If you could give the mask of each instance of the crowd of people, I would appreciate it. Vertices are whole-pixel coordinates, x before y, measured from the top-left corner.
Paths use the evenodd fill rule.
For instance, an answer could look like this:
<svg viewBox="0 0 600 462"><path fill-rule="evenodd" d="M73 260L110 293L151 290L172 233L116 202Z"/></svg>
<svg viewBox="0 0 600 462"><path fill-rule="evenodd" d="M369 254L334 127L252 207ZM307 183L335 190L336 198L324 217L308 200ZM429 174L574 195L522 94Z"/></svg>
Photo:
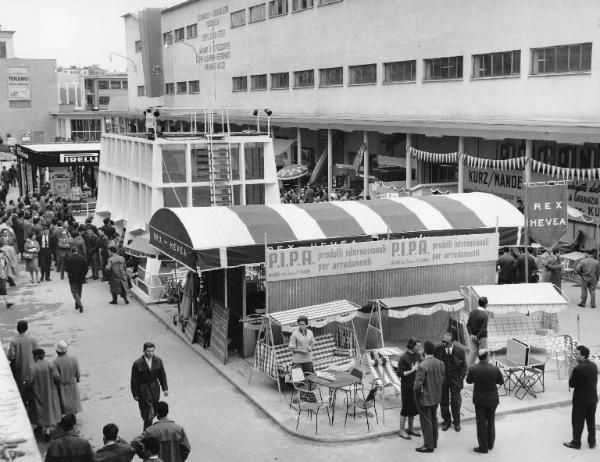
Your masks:
<svg viewBox="0 0 600 462"><path fill-rule="evenodd" d="M286 189L281 192L281 203L295 204L304 203L315 203L327 201L346 201L359 199L358 197L352 194L351 191L346 190L334 191L328 195L328 191L326 187L309 184L299 188L290 188Z"/></svg>

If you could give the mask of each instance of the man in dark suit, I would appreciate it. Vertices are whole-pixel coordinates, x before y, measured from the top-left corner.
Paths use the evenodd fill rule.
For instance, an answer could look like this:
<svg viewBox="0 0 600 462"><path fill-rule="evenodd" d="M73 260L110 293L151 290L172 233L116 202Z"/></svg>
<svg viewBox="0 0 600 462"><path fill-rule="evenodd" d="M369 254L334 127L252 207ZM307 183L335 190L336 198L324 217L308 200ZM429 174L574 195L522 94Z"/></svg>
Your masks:
<svg viewBox="0 0 600 462"><path fill-rule="evenodd" d="M499 368L493 365L489 364L489 352L485 349L480 349L478 355L479 363L470 367L466 379L467 383L474 384L473 397L473 402L475 406L477 437L479 446L474 448L474 452L485 453L494 448L495 438L495 417L496 409L499 403L499 398L497 386L504 384L504 378Z"/></svg>
<svg viewBox="0 0 600 462"><path fill-rule="evenodd" d="M596 439L595 416L598 399L597 389L598 371L596 364L589 360L590 349L582 345L576 347L575 358L579 362L573 370L569 379L569 387L574 389L572 401L572 423L573 437L571 441L563 443L567 448L580 449L581 445L581 438L585 423L587 423L588 435L588 443L590 448L596 447Z"/></svg>
<svg viewBox="0 0 600 462"><path fill-rule="evenodd" d="M133 397L138 403L141 415L144 422L144 430L151 425L154 415L154 406L159 402L160 396L160 389L162 388L164 395L168 397L168 388L166 375L162 360L154 354L155 350L155 344L147 341L143 347L143 356L134 361L131 373L131 390Z"/></svg>
<svg viewBox="0 0 600 462"><path fill-rule="evenodd" d="M481 297L478 301L478 307L470 312L466 327L469 335L469 346L468 367L474 364L478 354L478 349L487 349L487 338L488 334L487 330L488 320L488 314L486 310L488 303L487 297Z"/></svg>
<svg viewBox="0 0 600 462"><path fill-rule="evenodd" d="M83 310L83 306L81 300L82 292L82 288L88 268L86 258L82 255L81 255L78 247L72 247L72 254L65 260L65 269L67 273L71 292L75 301L75 309L79 309L81 313Z"/></svg>
<svg viewBox="0 0 600 462"><path fill-rule="evenodd" d="M459 432L461 430L460 421L460 412L462 401L461 392L464 380L467 373L467 367L465 353L463 349L452 341L452 334L447 332L443 335L442 344L436 348L435 357L443 362L445 366L445 378L442 388L442 394L440 406L443 420L442 431L448 431L453 421L455 431Z"/></svg>
<svg viewBox="0 0 600 462"><path fill-rule="evenodd" d="M130 462L133 458L135 454L135 450L124 440L118 437L119 428L113 423L109 423L103 427L103 439L104 445L102 448L98 449L93 459L94 462Z"/></svg>
<svg viewBox="0 0 600 462"><path fill-rule="evenodd" d="M39 257L39 263L41 274L41 280L51 281L50 276L50 270L52 259L53 247L54 243L52 238L49 233L49 228L45 224L42 229L41 235L37 237L38 242L40 246Z"/></svg>
<svg viewBox="0 0 600 462"><path fill-rule="evenodd" d="M434 357L435 349L435 345L429 341L424 342L425 359L420 364L416 372L414 387L415 399L417 406L424 442L423 446L416 448L416 452L432 453L437 446L438 434L437 407L441 400L442 390L445 374L445 368L444 363Z"/></svg>
<svg viewBox="0 0 600 462"><path fill-rule="evenodd" d="M515 282L516 265L516 261L509 251L507 247L501 250L501 254L497 262L498 276L498 284L511 284Z"/></svg>
<svg viewBox="0 0 600 462"><path fill-rule="evenodd" d="M527 278L526 275L525 266L526 256L524 252L518 257L517 262L517 274L518 272L517 282L523 283L528 282L537 282L534 276L538 275L537 274L538 268L536 260L531 254L531 249L527 256Z"/></svg>

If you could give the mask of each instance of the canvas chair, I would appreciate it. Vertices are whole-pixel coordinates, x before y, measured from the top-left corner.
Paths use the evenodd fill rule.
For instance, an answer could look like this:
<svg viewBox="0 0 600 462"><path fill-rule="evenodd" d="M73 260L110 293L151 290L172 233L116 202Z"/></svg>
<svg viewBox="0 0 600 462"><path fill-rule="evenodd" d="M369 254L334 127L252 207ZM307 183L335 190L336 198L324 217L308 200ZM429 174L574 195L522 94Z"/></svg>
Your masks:
<svg viewBox="0 0 600 462"><path fill-rule="evenodd" d="M367 353L367 360L370 372L373 378L373 385L377 385L381 389L382 399L382 420L385 425L385 390L390 388L393 389L396 396L400 396L401 383L388 358L379 354L376 352Z"/></svg>
<svg viewBox="0 0 600 462"><path fill-rule="evenodd" d="M378 417L376 407L376 394L380 387L375 385L369 392L365 399L363 392L363 398L346 398L346 412L345 421L344 425L346 425L348 415L350 408L353 408L353 414L354 420L356 417L356 409L363 409L365 412L366 421L369 432L370 430L370 426L368 414L368 409L373 408L375 415L377 424L378 422Z"/></svg>
<svg viewBox="0 0 600 462"><path fill-rule="evenodd" d="M301 412L306 411L312 420L313 413L315 416L315 434L318 434L318 415L321 409L326 409L330 426L331 424L331 416L329 410L331 406L330 400L324 401L313 391L300 388L298 390L299 401L298 402L298 413L296 430L298 430Z"/></svg>

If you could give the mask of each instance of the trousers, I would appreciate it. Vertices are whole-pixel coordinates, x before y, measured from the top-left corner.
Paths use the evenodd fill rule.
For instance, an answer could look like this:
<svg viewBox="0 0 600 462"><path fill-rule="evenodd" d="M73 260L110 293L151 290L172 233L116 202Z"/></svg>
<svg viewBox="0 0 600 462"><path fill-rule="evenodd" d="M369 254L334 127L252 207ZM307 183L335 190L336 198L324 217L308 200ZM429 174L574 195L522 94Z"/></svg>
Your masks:
<svg viewBox="0 0 600 462"><path fill-rule="evenodd" d="M590 306L595 308L596 304L595 295L597 281L592 281L586 280L582 278L581 281L581 301L582 305L586 305L588 291L590 295Z"/></svg>
<svg viewBox="0 0 600 462"><path fill-rule="evenodd" d="M479 448L485 451L493 449L495 441L495 414L497 405L491 406L475 406L477 436Z"/></svg>
<svg viewBox="0 0 600 462"><path fill-rule="evenodd" d="M454 425L460 425L460 412L462 400L461 390L454 390L446 383L444 383L442 389L442 394L440 406L441 414L444 423L451 424L449 423L454 423Z"/></svg>
<svg viewBox="0 0 600 462"><path fill-rule="evenodd" d="M595 443L596 441L595 412L596 414L597 403L592 404L587 404L579 405L573 404L572 411L572 420L573 438L572 442L579 445L581 444L581 438L584 428L584 426L587 422L588 436L588 443Z"/></svg>
<svg viewBox="0 0 600 462"><path fill-rule="evenodd" d="M424 441L424 446L429 449L433 449L437 448L438 434L437 404L432 406L424 406L419 404L417 399L417 407L419 414L420 423Z"/></svg>
<svg viewBox="0 0 600 462"><path fill-rule="evenodd" d="M159 401L147 400L141 398L138 400L138 404L141 416L144 422L144 430L152 424L154 416L154 407Z"/></svg>
<svg viewBox="0 0 600 462"><path fill-rule="evenodd" d="M82 294L82 284L80 283L69 282L70 289L73 297L75 301L75 304L76 308L82 308L81 296Z"/></svg>
<svg viewBox="0 0 600 462"><path fill-rule="evenodd" d="M467 365L470 367L478 361L478 353L479 349L483 349L487 348L487 337L480 338L476 343L469 337L469 351L467 359Z"/></svg>

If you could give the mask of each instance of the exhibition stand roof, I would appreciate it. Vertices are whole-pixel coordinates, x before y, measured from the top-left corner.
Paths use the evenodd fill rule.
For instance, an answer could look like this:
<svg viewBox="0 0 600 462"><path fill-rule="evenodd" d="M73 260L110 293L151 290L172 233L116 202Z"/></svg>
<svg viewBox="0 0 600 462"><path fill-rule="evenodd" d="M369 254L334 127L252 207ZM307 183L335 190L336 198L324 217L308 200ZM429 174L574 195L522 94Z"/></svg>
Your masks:
<svg viewBox="0 0 600 462"><path fill-rule="evenodd" d="M473 193L408 197L363 201L341 201L305 204L288 204L185 208L164 208L157 211L150 220L150 243L172 258L192 268L201 270L261 263L265 260L265 246L299 246L312 244L370 240L387 236L391 238L482 233L493 231L497 226L500 233L500 245L511 245L520 241L520 231L524 224L524 216L510 203L492 194L475 192Z"/></svg>
<svg viewBox="0 0 600 462"><path fill-rule="evenodd" d="M100 150L100 143L54 143L52 144L41 144L21 145L17 144L15 150L17 156L25 161L40 167L52 167L78 165L98 165Z"/></svg>
<svg viewBox="0 0 600 462"><path fill-rule="evenodd" d="M305 307L272 313L267 315L275 324L280 325L283 331L293 331L297 326L297 320L299 316L306 316L309 321L309 325L316 328L320 328L332 322L338 322L342 323L351 321L358 314L359 306L346 300L338 300L336 301Z"/></svg>
<svg viewBox="0 0 600 462"><path fill-rule="evenodd" d="M524 284L484 285L470 287L471 294L477 299L484 296L488 298L488 304L487 311L498 314L514 312L526 314L538 311L542 311L550 313L556 313L567 309L569 300L564 296L550 283L534 283Z"/></svg>

